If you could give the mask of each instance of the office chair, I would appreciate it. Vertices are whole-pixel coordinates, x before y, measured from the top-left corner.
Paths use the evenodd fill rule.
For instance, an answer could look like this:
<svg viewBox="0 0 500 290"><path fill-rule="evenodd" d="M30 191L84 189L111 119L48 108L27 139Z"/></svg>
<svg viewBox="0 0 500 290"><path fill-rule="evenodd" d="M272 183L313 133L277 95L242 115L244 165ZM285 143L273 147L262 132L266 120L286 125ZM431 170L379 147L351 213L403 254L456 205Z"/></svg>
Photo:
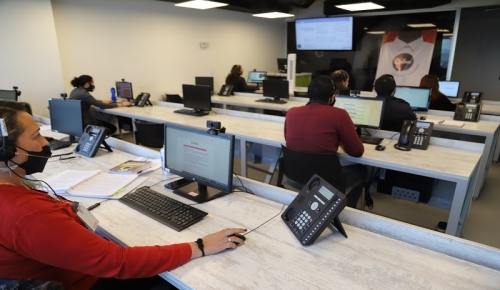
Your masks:
<svg viewBox="0 0 500 290"><path fill-rule="evenodd" d="M150 122L138 120L134 120L134 122L136 129L135 133L136 143L147 147L159 148L163 148L164 138L164 124Z"/></svg>
<svg viewBox="0 0 500 290"><path fill-rule="evenodd" d="M294 150L282 145L282 156L278 161L279 168L277 186L284 188L283 183L283 177L285 176L287 180L287 184L296 189L301 190L313 175L317 174L330 184L343 193L350 192L354 189L364 188L365 182L361 181L346 189L347 175L343 170L336 153L311 153ZM358 198L347 195L348 205L355 207ZM362 196L361 201L365 200Z"/></svg>
<svg viewBox="0 0 500 290"><path fill-rule="evenodd" d="M37 280L21 279L10 279L0 278L0 289L16 290L27 289L53 290L61 290L65 289L62 284L56 282L50 281Z"/></svg>
<svg viewBox="0 0 500 290"><path fill-rule="evenodd" d="M177 94L165 94L166 97L165 98L166 102L180 103L183 104L183 100L182 97Z"/></svg>

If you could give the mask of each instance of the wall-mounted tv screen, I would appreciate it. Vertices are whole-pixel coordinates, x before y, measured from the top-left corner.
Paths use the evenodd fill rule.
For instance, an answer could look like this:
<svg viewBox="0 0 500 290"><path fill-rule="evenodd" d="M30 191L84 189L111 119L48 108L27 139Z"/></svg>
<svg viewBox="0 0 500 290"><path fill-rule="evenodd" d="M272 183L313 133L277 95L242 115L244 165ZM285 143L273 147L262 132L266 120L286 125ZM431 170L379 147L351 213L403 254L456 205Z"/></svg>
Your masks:
<svg viewBox="0 0 500 290"><path fill-rule="evenodd" d="M297 50L353 50L353 17L331 17L329 18L321 18L299 19L295 20L296 32L296 46Z"/></svg>

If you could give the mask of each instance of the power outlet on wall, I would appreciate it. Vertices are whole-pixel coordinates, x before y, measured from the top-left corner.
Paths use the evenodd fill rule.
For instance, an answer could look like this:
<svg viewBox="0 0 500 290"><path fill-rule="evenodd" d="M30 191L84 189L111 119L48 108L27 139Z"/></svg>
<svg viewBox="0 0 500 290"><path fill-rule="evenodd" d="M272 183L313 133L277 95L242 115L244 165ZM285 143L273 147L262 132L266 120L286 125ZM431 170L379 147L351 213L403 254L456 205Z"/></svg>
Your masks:
<svg viewBox="0 0 500 290"><path fill-rule="evenodd" d="M205 49L209 47L209 43L207 42L200 42L199 44L201 49Z"/></svg>

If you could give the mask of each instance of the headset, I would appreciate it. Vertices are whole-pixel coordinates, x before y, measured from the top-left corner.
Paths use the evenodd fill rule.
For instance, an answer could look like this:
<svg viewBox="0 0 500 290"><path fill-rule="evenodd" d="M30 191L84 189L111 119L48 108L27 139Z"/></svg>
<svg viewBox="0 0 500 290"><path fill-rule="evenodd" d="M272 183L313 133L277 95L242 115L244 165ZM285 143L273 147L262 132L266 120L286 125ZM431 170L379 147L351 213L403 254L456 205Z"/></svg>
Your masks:
<svg viewBox="0 0 500 290"><path fill-rule="evenodd" d="M0 161L5 162L9 161L15 157L17 151L15 147L9 143L8 138L8 133L7 128L5 122L3 118L0 118L0 129L1 139L2 143L0 149Z"/></svg>

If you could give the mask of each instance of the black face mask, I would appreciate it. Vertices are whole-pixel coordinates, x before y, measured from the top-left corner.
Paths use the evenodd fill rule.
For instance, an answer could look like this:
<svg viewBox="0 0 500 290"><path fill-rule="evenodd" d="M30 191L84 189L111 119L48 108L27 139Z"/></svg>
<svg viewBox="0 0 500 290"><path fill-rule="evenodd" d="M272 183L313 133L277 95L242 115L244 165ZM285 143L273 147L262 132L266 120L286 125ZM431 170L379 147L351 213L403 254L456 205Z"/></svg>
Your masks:
<svg viewBox="0 0 500 290"><path fill-rule="evenodd" d="M28 151L18 146L17 147L27 152L28 156L28 160L21 164L16 164L21 168L25 169L26 175L30 175L34 173L42 173L48 160L52 154L51 149L48 145L43 147L41 152L36 152Z"/></svg>
<svg viewBox="0 0 500 290"><path fill-rule="evenodd" d="M87 88L86 89L87 91L92 92L94 91L95 87L95 85L91 85Z"/></svg>

